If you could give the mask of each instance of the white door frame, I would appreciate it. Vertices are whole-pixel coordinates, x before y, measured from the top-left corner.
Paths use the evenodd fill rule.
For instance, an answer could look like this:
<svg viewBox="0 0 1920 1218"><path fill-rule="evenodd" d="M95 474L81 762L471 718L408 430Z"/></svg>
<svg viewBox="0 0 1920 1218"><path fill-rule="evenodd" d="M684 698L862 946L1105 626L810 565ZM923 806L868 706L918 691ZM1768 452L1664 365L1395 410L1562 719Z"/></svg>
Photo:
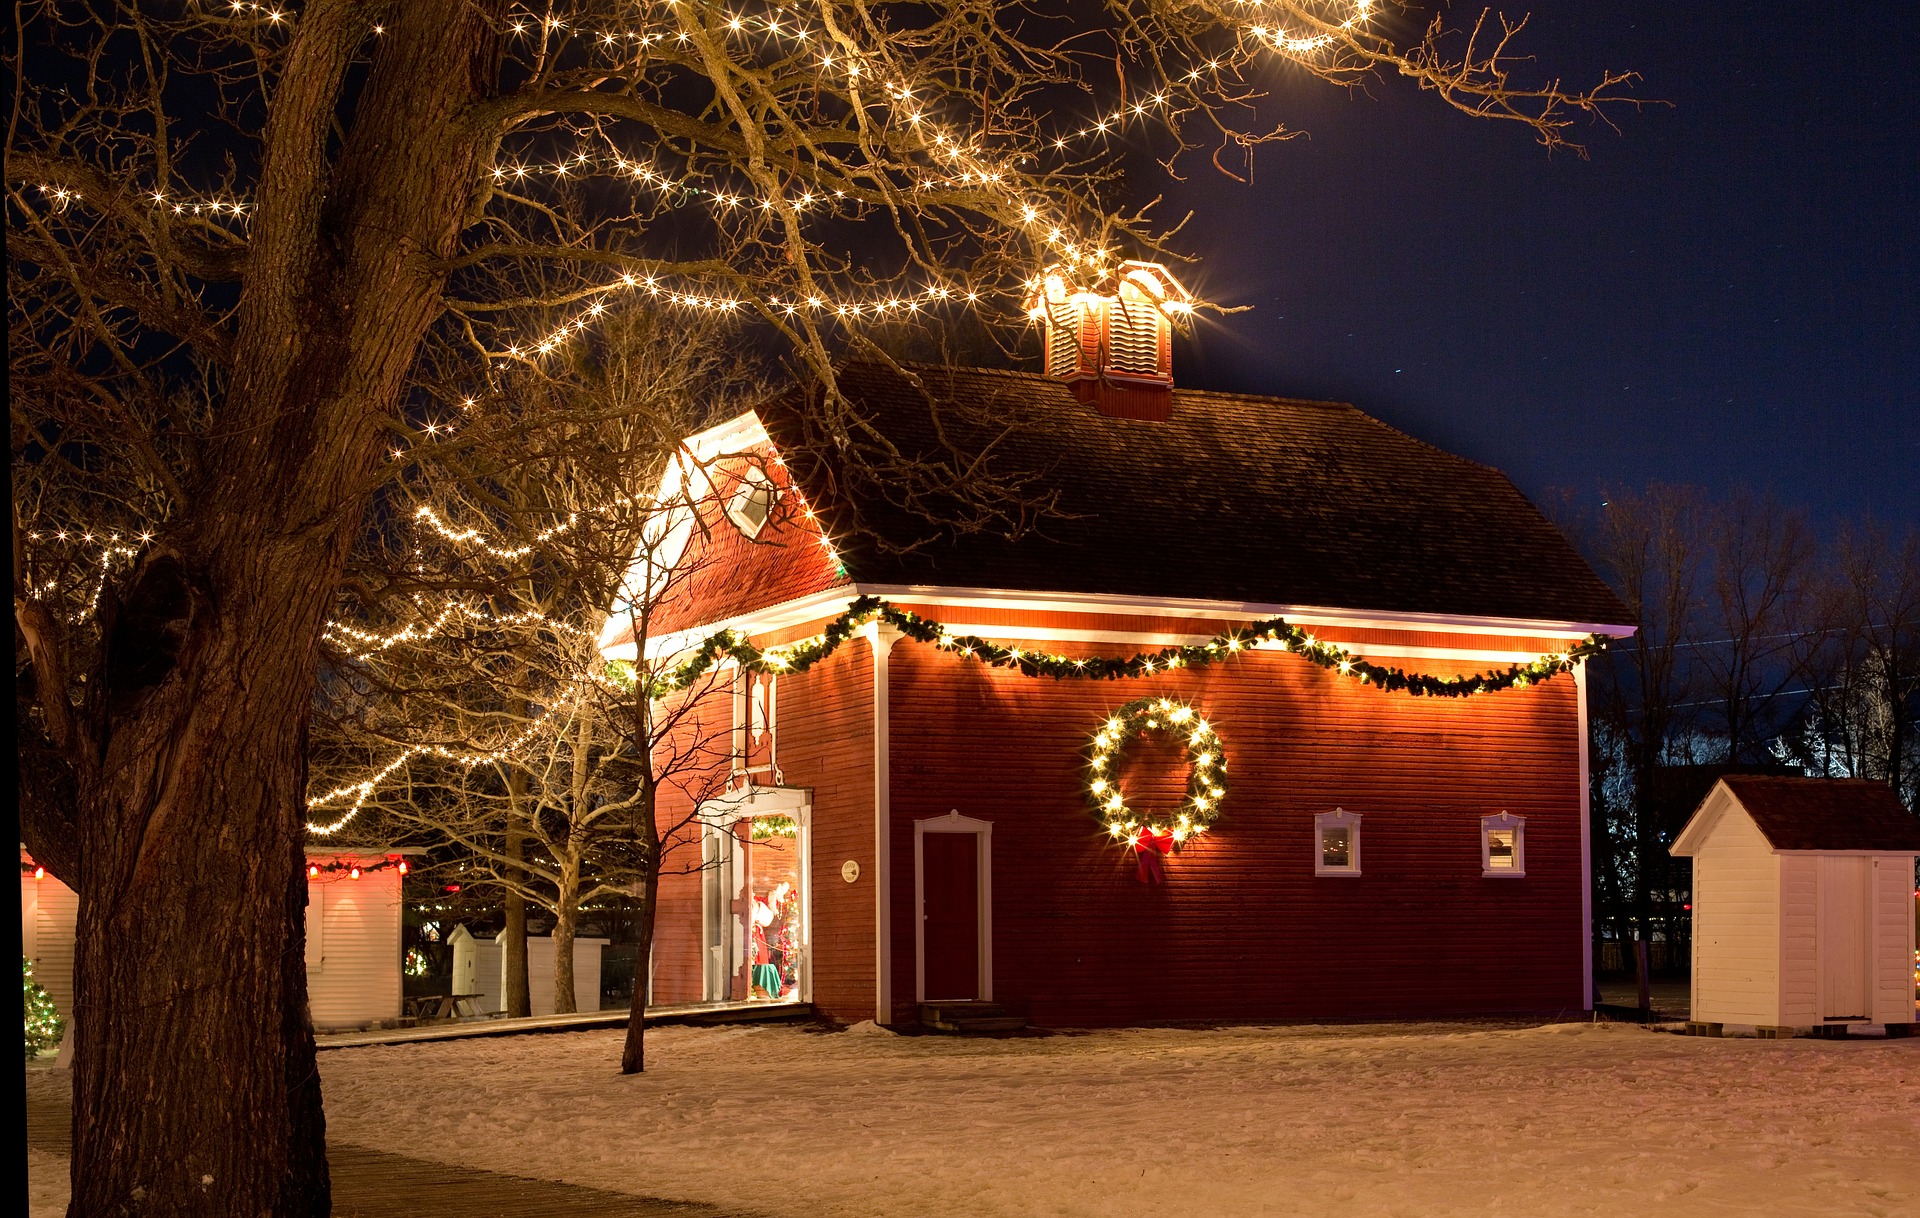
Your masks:
<svg viewBox="0 0 1920 1218"><path fill-rule="evenodd" d="M811 825L812 789L803 787L749 787L700 804L697 813L701 827L703 865L715 865L706 861L706 842L717 837L733 839L732 854L725 862L726 871L739 879L738 846L732 827L741 819L778 814L790 815L797 827L797 868L800 879L799 892L800 925L798 932L801 958L798 1002L812 1002L811 916L813 895ZM713 957L712 946L704 941L708 919L707 903L713 899L713 887L702 880L702 930L703 994L713 992L717 962ZM729 934L739 933L730 927Z"/></svg>
<svg viewBox="0 0 1920 1218"><path fill-rule="evenodd" d="M927 833L962 833L975 835L976 847L978 966L979 972L977 992L981 1001L992 1001L992 943L991 822L963 816L955 809L945 816L919 820L914 823L915 943L916 1002L926 1002L924 923L924 838Z"/></svg>

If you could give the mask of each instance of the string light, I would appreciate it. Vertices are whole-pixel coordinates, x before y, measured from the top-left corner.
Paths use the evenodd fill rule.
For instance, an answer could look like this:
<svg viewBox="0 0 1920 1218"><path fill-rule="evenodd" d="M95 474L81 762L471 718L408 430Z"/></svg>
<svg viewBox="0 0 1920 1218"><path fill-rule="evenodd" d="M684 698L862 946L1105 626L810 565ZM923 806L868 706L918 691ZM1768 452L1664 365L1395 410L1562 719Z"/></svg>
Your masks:
<svg viewBox="0 0 1920 1218"><path fill-rule="evenodd" d="M1146 697L1127 703L1112 713L1092 737L1088 750L1087 794L1092 813L1102 821L1112 838L1124 840L1131 848L1139 846L1141 835L1169 836L1176 845L1204 832L1217 817L1228 786L1224 748L1210 724L1186 703L1163 697ZM1116 775L1121 753L1131 740L1151 730L1183 738L1189 754L1190 768L1185 802L1179 810L1157 820L1140 816L1127 804Z"/></svg>
<svg viewBox="0 0 1920 1218"><path fill-rule="evenodd" d="M1254 649L1284 649L1342 676L1389 691L1422 696L1466 696L1537 683L1569 670L1606 646L1605 636L1593 635L1573 647L1498 671L1443 678L1376 663L1337 645L1328 643L1278 617L1226 631L1203 643L1171 647L1127 657L1076 657L998 645L978 636L953 634L949 628L872 596L858 598L821 633L809 639L761 650L737 630L722 630L697 643L688 659L656 682L655 698L685 689L724 656L755 673L799 672L829 656L866 621L881 619L912 639L1001 668L1052 678L1128 679L1180 668L1210 665Z"/></svg>

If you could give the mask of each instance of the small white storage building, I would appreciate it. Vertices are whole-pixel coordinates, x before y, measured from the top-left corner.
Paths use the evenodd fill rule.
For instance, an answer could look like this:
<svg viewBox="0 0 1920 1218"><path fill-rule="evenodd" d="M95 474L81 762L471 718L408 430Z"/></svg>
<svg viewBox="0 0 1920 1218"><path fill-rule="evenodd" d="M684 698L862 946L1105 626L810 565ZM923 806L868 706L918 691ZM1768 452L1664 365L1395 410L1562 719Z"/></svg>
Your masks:
<svg viewBox="0 0 1920 1218"><path fill-rule="evenodd" d="M357 1028L399 1020L402 1013L402 881L405 868L400 856L309 853L306 953L310 1012L316 1032Z"/></svg>
<svg viewBox="0 0 1920 1218"><path fill-rule="evenodd" d="M402 867L400 855L309 852L306 957L311 1015L317 1031L357 1028L397 1019L401 1016ZM22 954L35 962L35 980L47 990L64 1020L72 1018L76 893L22 855Z"/></svg>
<svg viewBox="0 0 1920 1218"><path fill-rule="evenodd" d="M1909 1033L1915 1024L1913 883L1915 857L1920 854L1920 819L1907 811L1887 784L1863 780L1729 774L1717 782L1671 847L1672 854L1694 859L1691 1022L1699 1025L1750 1024L1765 1030L1884 1023L1891 1033Z"/></svg>
<svg viewBox="0 0 1920 1218"><path fill-rule="evenodd" d="M476 1006L485 1014L504 1010L505 970L504 951L497 939L481 939L460 925L448 936L453 952L453 991L480 995ZM555 1014L555 944L550 936L528 936L529 1013L534 1017ZM601 972L602 950L610 941L604 938L577 937L574 941L574 988L576 1013L597 1012L601 1006Z"/></svg>

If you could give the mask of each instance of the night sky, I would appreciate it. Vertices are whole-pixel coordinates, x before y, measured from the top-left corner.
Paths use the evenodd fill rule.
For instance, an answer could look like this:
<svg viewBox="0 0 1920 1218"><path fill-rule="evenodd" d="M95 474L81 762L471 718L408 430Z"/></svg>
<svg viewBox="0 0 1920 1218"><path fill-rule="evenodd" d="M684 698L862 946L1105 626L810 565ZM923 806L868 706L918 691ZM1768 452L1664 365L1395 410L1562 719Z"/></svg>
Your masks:
<svg viewBox="0 0 1920 1218"><path fill-rule="evenodd" d="M1914 249L1920 200L1920 86L1903 54L1913 19L1885 6L1727 6L1540 0L1524 43L1543 67L1582 84L1604 66L1642 71L1638 95L1674 104L1615 114L1622 133L1578 127L1592 159L1543 152L1518 125L1473 120L1394 82L1363 96L1276 72L1271 111L1312 136L1261 149L1251 186L1238 186L1197 165L1169 203L1197 213L1184 239L1205 261L1187 278L1204 297L1254 311L1207 322L1175 358L1182 385L1349 401L1416 436L1504 469L1529 493L1687 481L1721 494L1742 482L1827 519L1870 512L1888 523L1920 523L1920 261Z"/></svg>

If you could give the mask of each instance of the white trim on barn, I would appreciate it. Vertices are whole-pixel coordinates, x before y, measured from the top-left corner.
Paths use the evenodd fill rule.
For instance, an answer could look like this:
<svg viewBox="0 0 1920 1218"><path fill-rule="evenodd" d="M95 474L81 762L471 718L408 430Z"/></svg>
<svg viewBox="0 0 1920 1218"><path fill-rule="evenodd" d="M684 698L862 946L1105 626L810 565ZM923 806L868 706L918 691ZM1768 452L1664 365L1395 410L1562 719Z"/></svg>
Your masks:
<svg viewBox="0 0 1920 1218"><path fill-rule="evenodd" d="M925 974L925 946L924 839L928 833L974 835L976 850L976 929L978 949L977 1000L989 1003L993 999L992 836L992 822L962 815L955 808L948 815L917 820L914 824L914 898L916 1003L927 1002Z"/></svg>
<svg viewBox="0 0 1920 1218"><path fill-rule="evenodd" d="M1315 876L1358 876L1362 874L1361 837L1361 814L1348 812L1338 807L1331 811L1316 814L1314 820L1313 855ZM1342 865L1327 863L1326 835L1329 830L1345 830L1347 835L1345 846L1346 862Z"/></svg>

